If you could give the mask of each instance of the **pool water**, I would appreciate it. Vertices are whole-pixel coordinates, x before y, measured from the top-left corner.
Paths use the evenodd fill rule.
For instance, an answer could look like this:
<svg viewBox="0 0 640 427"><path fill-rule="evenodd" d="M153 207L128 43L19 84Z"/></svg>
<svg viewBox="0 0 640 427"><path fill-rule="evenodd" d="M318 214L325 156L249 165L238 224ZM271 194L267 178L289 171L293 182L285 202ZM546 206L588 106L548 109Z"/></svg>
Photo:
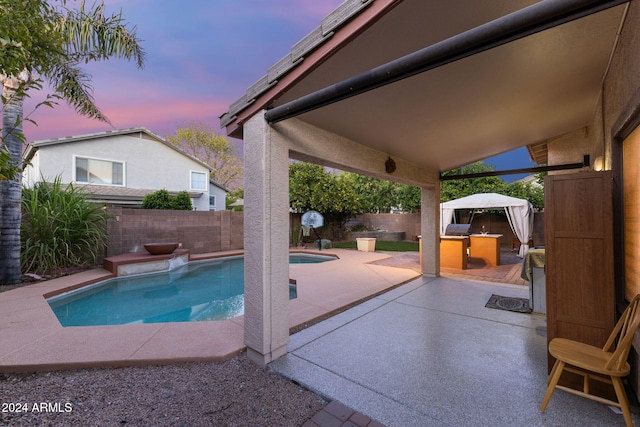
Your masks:
<svg viewBox="0 0 640 427"><path fill-rule="evenodd" d="M244 314L244 261L242 257L230 257L220 259L192 262L174 270L144 275L115 278L47 299L62 326L88 326L144 323L183 322L213 320L225 320ZM335 258L302 254L290 255L290 263L314 263L327 261ZM290 299L296 298L296 287L290 284Z"/></svg>
<svg viewBox="0 0 640 427"><path fill-rule="evenodd" d="M298 253L290 254L289 259L289 264L307 264L320 263L336 259L334 256L328 256L312 254Z"/></svg>

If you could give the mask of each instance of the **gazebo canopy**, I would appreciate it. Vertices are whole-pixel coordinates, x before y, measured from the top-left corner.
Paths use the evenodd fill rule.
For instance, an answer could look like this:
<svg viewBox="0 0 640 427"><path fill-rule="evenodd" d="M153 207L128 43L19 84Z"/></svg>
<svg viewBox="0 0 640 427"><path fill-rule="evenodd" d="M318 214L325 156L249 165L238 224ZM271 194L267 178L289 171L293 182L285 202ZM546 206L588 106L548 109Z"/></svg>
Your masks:
<svg viewBox="0 0 640 427"><path fill-rule="evenodd" d="M528 249L527 243L531 236L531 231L533 227L533 208L530 202L526 200L507 196L495 193L480 193L447 202L441 203L441 235L445 233L446 226L452 222L454 217L454 211L457 209L504 209L509 223L515 235L517 236L521 243L519 255L523 257Z"/></svg>

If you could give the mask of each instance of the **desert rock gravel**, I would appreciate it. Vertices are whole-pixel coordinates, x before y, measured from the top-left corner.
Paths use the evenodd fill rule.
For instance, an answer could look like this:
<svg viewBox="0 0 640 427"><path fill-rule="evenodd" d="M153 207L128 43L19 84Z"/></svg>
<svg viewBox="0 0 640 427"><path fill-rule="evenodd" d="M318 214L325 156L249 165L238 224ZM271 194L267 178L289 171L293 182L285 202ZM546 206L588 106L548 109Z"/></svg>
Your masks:
<svg viewBox="0 0 640 427"><path fill-rule="evenodd" d="M301 426L328 403L319 396L295 384L289 380L252 362L243 353L227 361L214 363L194 363L160 366L90 369L19 374L0 374L0 425L19 426L190 426Z"/></svg>

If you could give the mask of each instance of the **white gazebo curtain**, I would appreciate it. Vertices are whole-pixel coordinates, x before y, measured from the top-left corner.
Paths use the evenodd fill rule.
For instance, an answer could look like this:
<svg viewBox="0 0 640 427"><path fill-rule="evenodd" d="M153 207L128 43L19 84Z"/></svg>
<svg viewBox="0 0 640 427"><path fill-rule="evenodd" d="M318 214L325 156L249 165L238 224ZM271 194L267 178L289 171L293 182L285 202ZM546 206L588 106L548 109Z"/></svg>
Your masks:
<svg viewBox="0 0 640 427"><path fill-rule="evenodd" d="M456 209L504 209L510 226L512 230L521 243L518 256L523 257L529 249L528 242L530 240L533 227L533 207L527 200L515 198L494 193L481 193L446 202L441 204L441 235L445 234L446 226L454 221L454 213Z"/></svg>
<svg viewBox="0 0 640 427"><path fill-rule="evenodd" d="M529 248L528 242L531 238L531 231L533 228L533 221L534 217L533 213L533 209L530 202L528 206L506 206L504 207L508 221L514 233L521 243L518 255L520 257L524 257Z"/></svg>

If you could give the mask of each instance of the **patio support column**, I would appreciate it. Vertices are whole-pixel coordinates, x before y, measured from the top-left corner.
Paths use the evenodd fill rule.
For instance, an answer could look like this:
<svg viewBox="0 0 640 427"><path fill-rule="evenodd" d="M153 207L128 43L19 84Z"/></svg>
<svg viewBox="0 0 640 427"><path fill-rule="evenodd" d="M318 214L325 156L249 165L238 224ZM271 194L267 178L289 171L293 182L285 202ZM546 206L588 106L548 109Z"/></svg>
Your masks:
<svg viewBox="0 0 640 427"><path fill-rule="evenodd" d="M260 365L264 365L286 354L289 337L288 307L289 303L289 290L288 238L289 218L288 152L286 140L276 135L264 119L264 110L257 113L244 124L244 160L245 168L244 229L245 289L244 338L249 358Z"/></svg>
<svg viewBox="0 0 640 427"><path fill-rule="evenodd" d="M440 236L440 215L439 211L440 201L440 188L438 184L430 187L421 187L421 225L422 243L421 266L423 275L432 277L436 277L440 275L440 252L439 248Z"/></svg>

